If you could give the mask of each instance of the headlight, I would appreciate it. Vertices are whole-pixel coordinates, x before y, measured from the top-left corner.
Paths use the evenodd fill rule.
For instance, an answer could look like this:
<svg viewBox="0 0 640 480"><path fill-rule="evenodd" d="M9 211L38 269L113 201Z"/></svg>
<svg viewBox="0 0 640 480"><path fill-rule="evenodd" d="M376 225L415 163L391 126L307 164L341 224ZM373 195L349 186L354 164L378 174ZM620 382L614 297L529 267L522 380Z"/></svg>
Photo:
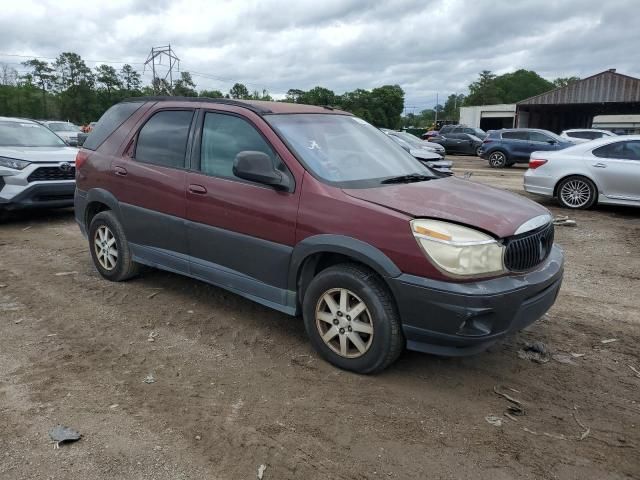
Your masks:
<svg viewBox="0 0 640 480"><path fill-rule="evenodd" d="M0 157L0 167L5 167L18 170L21 170L28 166L31 162L5 157Z"/></svg>
<svg viewBox="0 0 640 480"><path fill-rule="evenodd" d="M444 221L420 219L411 221L412 232L422 250L438 269L449 275L459 277L468 277L501 273L505 270L503 261L504 247L489 235L473 229Z"/></svg>

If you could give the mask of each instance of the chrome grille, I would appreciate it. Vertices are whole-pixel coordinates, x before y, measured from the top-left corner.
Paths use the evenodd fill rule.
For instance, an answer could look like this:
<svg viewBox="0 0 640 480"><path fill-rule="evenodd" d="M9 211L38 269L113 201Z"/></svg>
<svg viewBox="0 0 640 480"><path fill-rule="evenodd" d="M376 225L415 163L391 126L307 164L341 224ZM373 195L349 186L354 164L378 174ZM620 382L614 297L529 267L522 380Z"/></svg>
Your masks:
<svg viewBox="0 0 640 480"><path fill-rule="evenodd" d="M517 272L529 270L541 264L550 254L554 239L554 227L552 222L533 231L506 239L505 264L507 269Z"/></svg>

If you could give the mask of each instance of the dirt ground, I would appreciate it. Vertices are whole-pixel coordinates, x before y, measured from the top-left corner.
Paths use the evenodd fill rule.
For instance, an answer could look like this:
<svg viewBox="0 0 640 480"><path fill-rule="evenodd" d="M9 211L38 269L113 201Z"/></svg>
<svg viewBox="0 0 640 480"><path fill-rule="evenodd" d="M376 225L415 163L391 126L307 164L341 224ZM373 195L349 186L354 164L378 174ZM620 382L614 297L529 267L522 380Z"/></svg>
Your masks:
<svg viewBox="0 0 640 480"><path fill-rule="evenodd" d="M260 465L264 465L263 479L541 479L609 479L640 478L640 373L640 320L640 209L602 207L588 212L571 212L577 227L557 227L556 239L566 252L566 276L557 303L542 320L477 357L447 359L407 351L394 366L377 376L359 376L338 370L318 358L306 340L302 322L200 282L151 269L131 282L116 284L102 280L92 266L87 247L69 211L26 213L0 226L0 479L255 479ZM522 167L495 172L475 157L454 157L457 174L472 170L474 180L521 192ZM81 441L54 449L47 432L58 423L73 427L83 434ZM554 357L542 364L519 358L518 349L532 341L544 342ZM503 414L511 403L494 392L494 387L522 401L527 414L510 419ZM567 214L550 201L541 201L556 214ZM485 420L492 415L502 419L498 427ZM143 382L151 373L156 383Z"/></svg>

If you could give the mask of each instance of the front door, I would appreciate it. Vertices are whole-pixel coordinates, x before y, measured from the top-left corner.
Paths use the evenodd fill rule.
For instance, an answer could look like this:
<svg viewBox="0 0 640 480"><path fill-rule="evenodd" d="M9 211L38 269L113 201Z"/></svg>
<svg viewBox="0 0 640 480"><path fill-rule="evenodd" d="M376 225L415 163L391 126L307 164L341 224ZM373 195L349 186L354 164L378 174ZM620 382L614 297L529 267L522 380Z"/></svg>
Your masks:
<svg viewBox="0 0 640 480"><path fill-rule="evenodd" d="M184 110L160 110L153 114L140 129L131 146L123 156L113 161L111 166L112 174L117 180L113 182L113 192L119 201L123 226L135 255L144 256L147 261L153 263L155 258L170 268L180 271L188 270L186 233L184 224L186 215L185 193L186 179L185 165L187 146L194 111L189 109Z"/></svg>
<svg viewBox="0 0 640 480"><path fill-rule="evenodd" d="M240 115L218 111L204 111L193 153L195 171L187 173L187 233L191 258L191 270L194 275L275 307L286 303L289 259L295 242L295 230L300 188L284 191L238 178L233 174L233 164L238 153L245 151L260 151L270 156L275 166L290 175L289 171L274 148L252 123Z"/></svg>
<svg viewBox="0 0 640 480"><path fill-rule="evenodd" d="M627 141L617 141L592 150L592 157L588 159L588 166L599 185L600 190L608 197L625 200L640 201L640 140L631 140Z"/></svg>

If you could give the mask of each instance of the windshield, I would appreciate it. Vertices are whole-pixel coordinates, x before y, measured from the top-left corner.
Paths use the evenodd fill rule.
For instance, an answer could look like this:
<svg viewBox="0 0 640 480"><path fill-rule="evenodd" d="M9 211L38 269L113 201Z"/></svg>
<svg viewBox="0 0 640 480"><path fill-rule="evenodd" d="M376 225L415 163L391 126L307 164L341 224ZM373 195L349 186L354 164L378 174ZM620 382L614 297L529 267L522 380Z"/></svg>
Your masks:
<svg viewBox="0 0 640 480"><path fill-rule="evenodd" d="M282 114L264 116L272 126L287 142L307 168L315 175L328 182L342 187L355 188L364 188L380 185L383 180L393 177L415 174L434 178L435 174L399 146L384 133L361 119L352 116L329 114Z"/></svg>
<svg viewBox="0 0 640 480"><path fill-rule="evenodd" d="M473 132L474 130L474 135L479 138L477 139L482 139L486 137L487 135L487 134L484 130L477 128L472 128Z"/></svg>
<svg viewBox="0 0 640 480"><path fill-rule="evenodd" d="M65 147L66 145L64 141L44 126L30 122L0 122L0 146L37 147Z"/></svg>
<svg viewBox="0 0 640 480"><path fill-rule="evenodd" d="M47 124L48 127L55 132L64 132L62 131L71 132L79 132L80 128L70 123L63 122L60 122L56 123L51 123Z"/></svg>

